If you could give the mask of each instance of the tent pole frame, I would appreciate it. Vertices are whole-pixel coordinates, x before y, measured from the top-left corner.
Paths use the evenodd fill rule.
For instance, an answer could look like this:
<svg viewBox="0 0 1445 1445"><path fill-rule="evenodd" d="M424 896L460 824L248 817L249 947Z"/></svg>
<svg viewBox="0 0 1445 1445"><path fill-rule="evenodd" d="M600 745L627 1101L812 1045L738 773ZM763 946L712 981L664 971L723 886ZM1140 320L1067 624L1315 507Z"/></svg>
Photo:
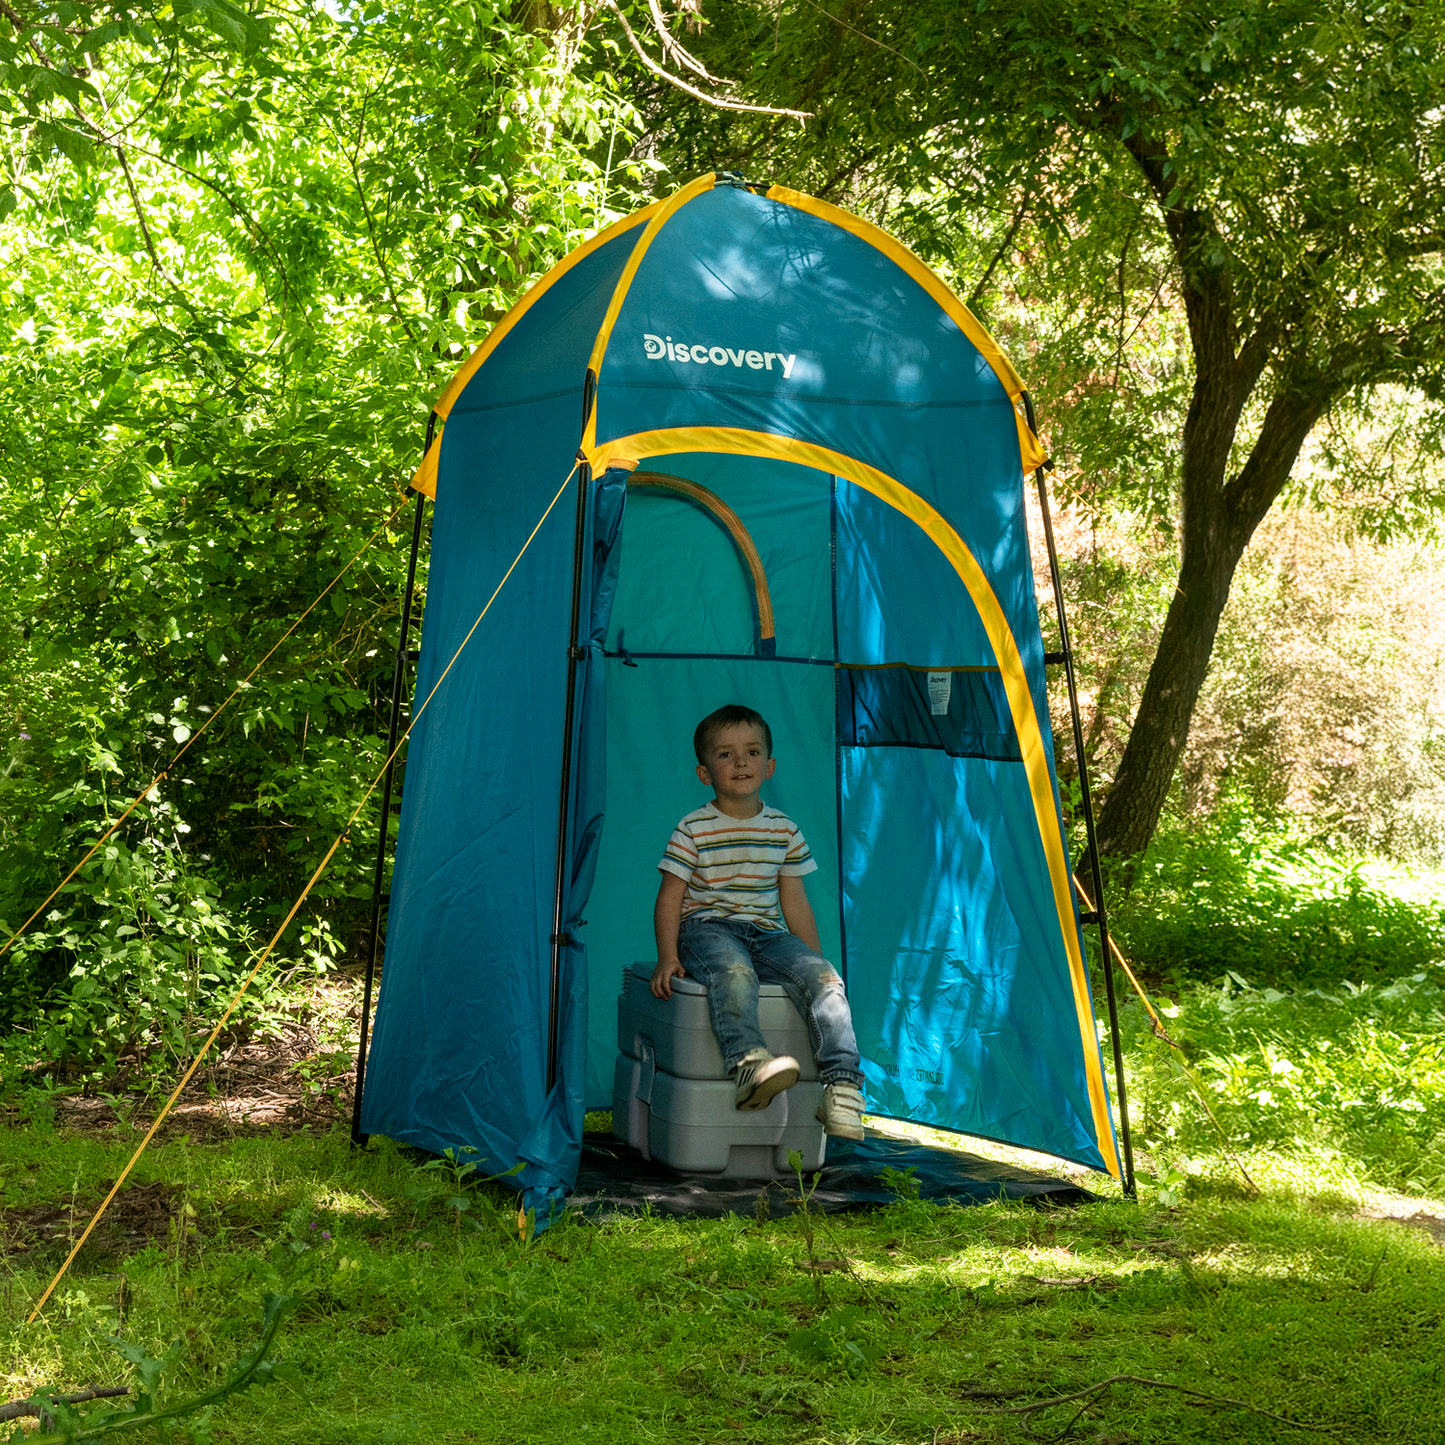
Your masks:
<svg viewBox="0 0 1445 1445"><path fill-rule="evenodd" d="M356 1064L351 1139L353 1147L364 1148L369 1139L360 1126L376 959L380 940L380 926L397 742L408 653L408 640L426 496L418 490L393 676L387 749L388 760L384 776L380 824L373 881L373 889ZM423 456L431 449L437 417L434 412L429 415Z"/></svg>
<svg viewBox="0 0 1445 1445"><path fill-rule="evenodd" d="M573 760L573 740L578 664L586 654L579 643L581 587L585 548L588 502L593 472L580 446L577 455L578 487L574 539L562 754L561 758L556 862L550 945L550 966L546 1077L546 1091L549 1095L556 1086L558 1071L562 950L575 942L563 929L568 853L568 827L571 799ZM589 367L584 378L582 429L584 437L595 399L596 375Z"/></svg>
<svg viewBox="0 0 1445 1445"><path fill-rule="evenodd" d="M1128 1110L1128 1101L1118 1017L1117 998L1100 861L1072 647L1067 622L1064 595L1046 485L1046 471L1053 469L1051 461L1035 472L1059 629L1061 653L1046 656L1046 662L1062 662L1065 669L1087 842L1087 854L1094 891L1094 911L1080 913L1080 922L1097 924L1112 1046L1120 1138L1123 1154L1122 1186L1126 1197L1136 1197L1136 1184ZM1032 397L1025 390L1022 397L1030 430L1038 433Z"/></svg>

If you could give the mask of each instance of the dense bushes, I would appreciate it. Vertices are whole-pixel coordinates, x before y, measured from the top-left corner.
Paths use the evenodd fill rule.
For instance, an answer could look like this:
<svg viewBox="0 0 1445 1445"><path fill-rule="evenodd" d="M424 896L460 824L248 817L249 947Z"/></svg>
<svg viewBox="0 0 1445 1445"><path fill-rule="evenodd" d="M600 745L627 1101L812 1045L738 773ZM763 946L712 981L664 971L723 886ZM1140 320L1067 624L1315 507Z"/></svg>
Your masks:
<svg viewBox="0 0 1445 1445"><path fill-rule="evenodd" d="M1270 988L1255 989L1228 977L1216 988L1192 984L1180 991L1165 1020L1233 1148L1335 1162L1343 1178L1438 1196L1445 1187L1445 991L1431 977L1418 975L1389 984L1287 993ZM1142 1008L1130 1003L1120 1019L1133 1065L1132 1098L1136 1138L1172 1161L1219 1154L1221 1141L1170 1047L1151 1038Z"/></svg>
<svg viewBox="0 0 1445 1445"><path fill-rule="evenodd" d="M198 30L178 52L129 22L95 32L74 105L53 104L57 121L122 140L128 154L87 144L85 167L17 132L0 190L0 571L0 943L11 933L393 511L418 460L427 410L460 360L535 277L585 237L642 201L649 165L628 158L634 114L572 10L505 6L444 11L407 4L368 8L296 6L237 49ZM27 1062L101 1070L125 1052L181 1053L216 1012L215 995L247 969L381 765L410 512L404 512L112 841L0 962L0 1074ZM282 968L355 951L367 914L377 814L371 810L336 856L281 950Z"/></svg>
<svg viewBox="0 0 1445 1445"><path fill-rule="evenodd" d="M1175 825L1161 833L1136 869L1133 890L1117 902L1112 918L1122 948L1155 988L1178 1052L1152 1036L1142 1007L1126 998L1120 1018L1132 1075L1133 1120L1138 1141L1172 1162L1219 1154L1222 1142L1180 1062L1193 1072L1233 1149L1310 1157L1350 1179L1423 1192L1445 1187L1445 879L1318 848L1280 825L1269 826L1236 800L1190 832Z"/></svg>

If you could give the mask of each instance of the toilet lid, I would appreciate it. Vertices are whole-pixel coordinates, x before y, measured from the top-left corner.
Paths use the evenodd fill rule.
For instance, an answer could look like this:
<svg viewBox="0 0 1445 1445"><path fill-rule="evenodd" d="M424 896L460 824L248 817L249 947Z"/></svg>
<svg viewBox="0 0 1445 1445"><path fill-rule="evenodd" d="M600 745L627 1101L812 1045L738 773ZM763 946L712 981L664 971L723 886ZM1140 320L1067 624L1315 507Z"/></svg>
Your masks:
<svg viewBox="0 0 1445 1445"><path fill-rule="evenodd" d="M680 978L674 977L671 984L672 990L683 995L706 995L706 987L689 977L685 976ZM775 984L759 983L759 998L786 998L785 990L779 985ZM656 966L656 961L635 961L630 971L645 980L649 980Z"/></svg>

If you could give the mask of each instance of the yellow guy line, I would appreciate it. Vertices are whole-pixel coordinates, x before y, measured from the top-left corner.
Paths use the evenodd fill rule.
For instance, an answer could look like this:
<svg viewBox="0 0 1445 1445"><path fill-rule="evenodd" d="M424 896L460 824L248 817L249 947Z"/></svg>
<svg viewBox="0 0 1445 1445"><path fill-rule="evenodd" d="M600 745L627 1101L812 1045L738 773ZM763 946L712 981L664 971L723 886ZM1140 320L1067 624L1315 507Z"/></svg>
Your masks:
<svg viewBox="0 0 1445 1445"><path fill-rule="evenodd" d="M350 829L400 749L476 631L491 606L576 473L579 461L564 481L427 696L406 727L382 767L367 789L287 914L176 1087L153 1121L152 1125L26 1321L33 1323L189 1082L244 995L343 841L348 838Z"/></svg>
<svg viewBox="0 0 1445 1445"><path fill-rule="evenodd" d="M1184 1049L1169 1035L1146 993L1112 936L1109 937L1110 950L1127 977L1151 1018L1153 1033L1180 1055L1179 1066L1189 1080L1215 1129L1218 1133L1226 1153L1249 1187L1258 1194L1259 1188L1230 1144L1227 1134L1217 1117L1200 1082L1184 1060ZM1094 913L1095 907L1076 875L1073 879L1074 887L1087 910Z"/></svg>
<svg viewBox="0 0 1445 1445"><path fill-rule="evenodd" d="M106 829L81 859L19 928L13 932L0 949L2 957L104 844L120 827L151 791L163 781L184 755L225 709L246 687L278 649L334 587L380 534L394 521L409 499L405 494L391 514L352 557L247 675L182 745L169 762L135 798L119 817Z"/></svg>

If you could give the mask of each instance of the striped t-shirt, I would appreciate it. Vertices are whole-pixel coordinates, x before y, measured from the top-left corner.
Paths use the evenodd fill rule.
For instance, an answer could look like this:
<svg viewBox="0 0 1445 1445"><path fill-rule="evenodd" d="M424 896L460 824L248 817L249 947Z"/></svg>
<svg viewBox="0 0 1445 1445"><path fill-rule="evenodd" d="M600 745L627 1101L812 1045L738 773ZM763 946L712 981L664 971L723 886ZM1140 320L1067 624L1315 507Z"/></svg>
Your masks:
<svg viewBox="0 0 1445 1445"><path fill-rule="evenodd" d="M780 810L766 806L750 819L731 818L709 803L684 817L673 832L658 868L686 880L681 917L737 918L765 929L786 930L780 904L778 881L780 876L801 877L818 868L798 827Z"/></svg>

